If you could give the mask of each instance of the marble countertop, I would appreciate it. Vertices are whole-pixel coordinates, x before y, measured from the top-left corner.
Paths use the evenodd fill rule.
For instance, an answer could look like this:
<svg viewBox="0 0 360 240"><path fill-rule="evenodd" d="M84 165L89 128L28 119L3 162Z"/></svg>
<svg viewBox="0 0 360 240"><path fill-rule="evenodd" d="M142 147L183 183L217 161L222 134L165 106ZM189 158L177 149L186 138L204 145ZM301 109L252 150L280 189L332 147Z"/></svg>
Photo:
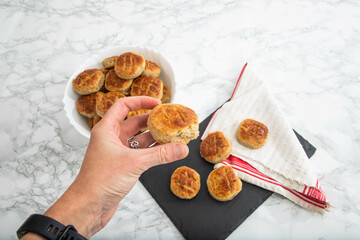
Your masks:
<svg viewBox="0 0 360 240"><path fill-rule="evenodd" d="M29 214L46 210L62 193L75 177L79 169L88 141L71 126L65 115L62 100L67 80L78 67L90 57L105 48L122 45L139 45L156 49L167 56L175 70L177 87L174 101L193 108L202 120L228 99L244 63L249 61L266 80L292 126L321 151L329 155L322 163L314 163L322 187L334 207L323 215L307 211L275 193L227 238L232 239L360 239L360 160L360 3L354 0L334 1L327 0L315 1L161 1L116 1L112 0L96 1L63 1L59 0L23 1L1 0L0 5L0 110L0 239L15 239L15 231ZM121 203L113 219L94 239L183 239L183 237L141 184L137 183L132 191Z"/></svg>

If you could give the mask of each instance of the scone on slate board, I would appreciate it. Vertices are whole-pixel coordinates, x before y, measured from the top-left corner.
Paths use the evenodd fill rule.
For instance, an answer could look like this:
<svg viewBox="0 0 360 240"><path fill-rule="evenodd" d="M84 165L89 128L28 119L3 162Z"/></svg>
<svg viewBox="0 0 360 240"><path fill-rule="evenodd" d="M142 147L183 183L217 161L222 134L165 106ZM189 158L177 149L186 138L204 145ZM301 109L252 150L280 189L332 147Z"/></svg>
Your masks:
<svg viewBox="0 0 360 240"><path fill-rule="evenodd" d="M129 95L130 90L133 80L131 79L122 79L118 77L114 70L115 69L110 69L106 75L105 82L105 87L108 91L113 92L120 92L125 95Z"/></svg>
<svg viewBox="0 0 360 240"><path fill-rule="evenodd" d="M229 157L230 154L232 149L232 145L230 140L225 136L223 132L219 131L209 133L207 137L201 142L200 147L200 153L203 158L207 161L214 164L221 162Z"/></svg>
<svg viewBox="0 0 360 240"><path fill-rule="evenodd" d="M104 73L99 69L88 69L79 74L72 82L73 86L73 88L78 94L83 95L91 94L100 90L104 83L105 77Z"/></svg>
<svg viewBox="0 0 360 240"><path fill-rule="evenodd" d="M150 132L156 141L160 143L178 142L182 142L187 144L190 140L196 139L199 135L199 126L198 117L195 112L191 109L185 106L178 104L173 104L170 103L166 104L161 104L157 106L152 110L150 114L147 122Z"/></svg>
<svg viewBox="0 0 360 240"><path fill-rule="evenodd" d="M127 79L133 79L139 76L143 73L146 64L145 59L143 56L137 53L129 52L128 52L121 54L117 59L114 67L115 73L120 77L118 78Z"/></svg>
<svg viewBox="0 0 360 240"><path fill-rule="evenodd" d="M231 200L241 191L242 187L242 183L231 166L222 166L212 171L209 175L207 179L207 184L208 190L211 196L215 199L219 201L227 201Z"/></svg>
<svg viewBox="0 0 360 240"><path fill-rule="evenodd" d="M262 147L265 143L267 139L268 133L268 129L266 125L262 123L252 119L244 119L240 124L236 132L236 138L240 144L244 146L252 149L256 149Z"/></svg>
<svg viewBox="0 0 360 240"><path fill-rule="evenodd" d="M140 78L135 79L132 85L130 93L131 96L147 96L155 98L161 100L163 96L163 83L161 79L156 77L144 76L138 77Z"/></svg>
<svg viewBox="0 0 360 240"><path fill-rule="evenodd" d="M141 75L142 76L146 76L157 77L159 76L161 72L161 68L156 64L150 61L146 60L146 63L145 68Z"/></svg>
<svg viewBox="0 0 360 240"><path fill-rule="evenodd" d="M177 168L173 173L171 177L170 188L173 193L173 194L182 199L191 199L196 196L200 189L200 176L194 169L184 166Z"/></svg>
<svg viewBox="0 0 360 240"><path fill-rule="evenodd" d="M97 96L96 103L96 113L101 117L103 117L109 108L120 98L122 98L126 96L119 92L113 92L103 93L99 92Z"/></svg>
<svg viewBox="0 0 360 240"><path fill-rule="evenodd" d="M96 114L96 99L97 93L91 93L93 94L85 95L80 95L76 102L76 107L78 112L82 115L88 118L93 118Z"/></svg>

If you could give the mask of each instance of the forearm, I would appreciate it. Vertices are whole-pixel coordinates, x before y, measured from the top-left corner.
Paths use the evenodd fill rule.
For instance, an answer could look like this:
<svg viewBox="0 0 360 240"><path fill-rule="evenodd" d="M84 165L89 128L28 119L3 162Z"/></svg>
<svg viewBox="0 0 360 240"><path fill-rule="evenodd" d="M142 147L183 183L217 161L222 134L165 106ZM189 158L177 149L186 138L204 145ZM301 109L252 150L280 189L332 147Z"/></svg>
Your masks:
<svg viewBox="0 0 360 240"><path fill-rule="evenodd" d="M93 200L97 200L96 199L91 192L84 193L87 190L80 190L75 181L58 200L43 214L48 216L58 221L64 225L73 225L77 229L78 233L88 239L92 236L102 228L101 223L101 207Z"/></svg>

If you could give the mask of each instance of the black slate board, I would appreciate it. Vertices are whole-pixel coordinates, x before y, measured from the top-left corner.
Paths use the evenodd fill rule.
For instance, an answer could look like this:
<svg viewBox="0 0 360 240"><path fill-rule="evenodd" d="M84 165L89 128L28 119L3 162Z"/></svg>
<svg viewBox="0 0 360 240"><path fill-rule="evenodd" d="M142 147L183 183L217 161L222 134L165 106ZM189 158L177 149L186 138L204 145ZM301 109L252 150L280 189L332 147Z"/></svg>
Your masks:
<svg viewBox="0 0 360 240"><path fill-rule="evenodd" d="M145 187L178 229L186 239L208 239L224 239L229 235L269 197L273 193L269 191L248 183L244 182L242 190L233 200L226 202L220 202L213 199L207 191L206 180L209 174L213 169L213 164L208 163L200 156L199 149L201 141L200 136L197 139L190 142L189 145L190 153L185 159L168 164L152 167L141 175L140 180ZM196 197L190 200L185 200L177 198L170 190L170 179L173 172L176 168L184 165L192 168L200 174L201 182L201 188ZM316 149L306 140L296 132L295 133L309 158L313 155ZM201 136L209 122L211 118L212 114L200 124L199 128Z"/></svg>

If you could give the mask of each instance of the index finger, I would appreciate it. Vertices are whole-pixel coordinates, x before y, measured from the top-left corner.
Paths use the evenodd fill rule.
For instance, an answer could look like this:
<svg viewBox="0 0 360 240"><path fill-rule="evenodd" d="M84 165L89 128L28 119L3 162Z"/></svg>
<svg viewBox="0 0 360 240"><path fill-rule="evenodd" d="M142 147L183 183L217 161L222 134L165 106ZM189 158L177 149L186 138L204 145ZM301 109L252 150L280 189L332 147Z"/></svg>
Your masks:
<svg viewBox="0 0 360 240"><path fill-rule="evenodd" d="M105 124L108 124L116 129L117 132L120 133L120 124L125 118L130 111L132 111L142 109L151 109L161 103L161 101L157 99L151 97L143 96L138 96L136 97L131 97L121 98L116 101L109 109L106 113L102 120Z"/></svg>

